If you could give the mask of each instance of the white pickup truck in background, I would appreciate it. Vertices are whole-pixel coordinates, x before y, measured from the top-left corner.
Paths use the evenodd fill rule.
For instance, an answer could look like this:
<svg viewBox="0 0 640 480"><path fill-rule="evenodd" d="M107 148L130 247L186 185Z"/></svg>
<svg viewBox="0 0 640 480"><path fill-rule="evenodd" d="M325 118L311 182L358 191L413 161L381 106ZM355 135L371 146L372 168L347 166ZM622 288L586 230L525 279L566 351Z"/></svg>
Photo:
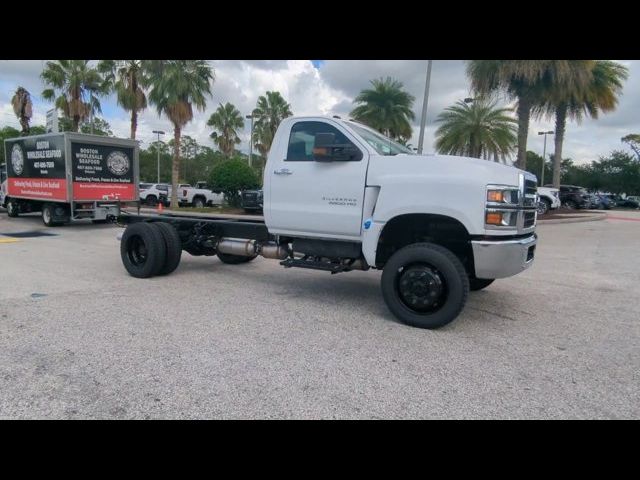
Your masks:
<svg viewBox="0 0 640 480"><path fill-rule="evenodd" d="M195 187L188 186L179 188L178 196L180 205L185 206L191 206L197 208L202 208L207 206L222 205L224 200L224 195L221 193L216 193L207 187L206 182L197 182Z"/></svg>
<svg viewBox="0 0 640 480"><path fill-rule="evenodd" d="M561 207L561 204L559 190L560 189L548 187L543 187L537 186L537 192L539 197L537 210L539 215L544 215L550 210L554 210Z"/></svg>
<svg viewBox="0 0 640 480"><path fill-rule="evenodd" d="M183 250L193 255L217 256L226 264L245 264L258 256L280 260L281 266L326 271L332 273L374 269L382 270L381 283L382 296L390 311L403 322L420 328L436 328L451 322L462 311L470 290L481 290L497 279L516 275L533 264L537 239L535 232L537 213L536 177L528 172L486 160L446 155L418 155L359 122L319 117L290 117L281 122L274 137L264 172L264 220L248 217L231 218L199 215L139 215L123 213L119 222L128 225L121 238L121 259L126 270L134 277L144 278L171 273L178 266Z"/></svg>

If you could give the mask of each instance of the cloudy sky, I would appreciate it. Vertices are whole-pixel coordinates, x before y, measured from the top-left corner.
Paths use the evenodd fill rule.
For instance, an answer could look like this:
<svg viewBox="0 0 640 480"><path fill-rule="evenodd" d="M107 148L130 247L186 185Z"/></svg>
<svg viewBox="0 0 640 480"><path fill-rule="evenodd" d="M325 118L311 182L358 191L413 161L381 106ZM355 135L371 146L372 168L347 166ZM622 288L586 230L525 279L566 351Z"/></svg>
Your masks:
<svg viewBox="0 0 640 480"><path fill-rule="evenodd" d="M411 144L417 146L427 61L405 60L358 61L348 60L259 60L251 61L215 60L210 62L215 71L213 95L204 113L198 112L193 121L185 127L184 133L197 139L200 144L213 147L206 121L220 102L233 102L243 114L248 114L255 106L258 96L269 90L279 90L289 102L295 115L329 114L347 117L353 106L352 99L364 88L368 88L369 80L383 76L392 76L403 82L407 90L415 96L414 110L416 118ZM640 61L619 61L629 68L629 75L617 110L596 120L586 120L581 124L572 123L568 125L563 156L572 158L578 163L588 162L615 149L625 149L619 138L629 133L640 133ZM53 106L41 98L44 86L39 76L46 61L37 60L0 60L0 127L10 125L19 128L19 124L11 108L10 99L19 84L31 91L34 106L34 124L44 124L46 111ZM434 134L437 127L436 117L444 108L470 95L464 62L460 60L435 60L433 64L425 136L425 152L433 151ZM153 138L152 130L163 130L167 132L166 141L170 138L172 127L164 117L159 117L154 108L149 108L139 117L138 136L144 149ZM129 115L118 107L114 97L102 99L103 115L117 136L128 137L130 129ZM531 125L528 149L542 154L543 137L536 134L538 130L553 130L553 121L544 119ZM249 126L247 122L240 149L248 152ZM552 151L551 142L548 138L547 152Z"/></svg>

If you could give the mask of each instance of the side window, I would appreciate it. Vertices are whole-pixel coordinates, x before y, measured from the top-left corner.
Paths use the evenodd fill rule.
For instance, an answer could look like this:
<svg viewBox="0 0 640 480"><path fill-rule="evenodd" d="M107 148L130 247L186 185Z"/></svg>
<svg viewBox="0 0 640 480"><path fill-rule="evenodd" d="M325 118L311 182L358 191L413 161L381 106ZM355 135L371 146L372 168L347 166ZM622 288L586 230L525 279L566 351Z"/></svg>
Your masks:
<svg viewBox="0 0 640 480"><path fill-rule="evenodd" d="M345 135L333 126L323 122L306 121L308 122L298 122L293 125L290 134L286 161L313 161L313 148L316 134L321 133L334 133L336 143L354 145Z"/></svg>

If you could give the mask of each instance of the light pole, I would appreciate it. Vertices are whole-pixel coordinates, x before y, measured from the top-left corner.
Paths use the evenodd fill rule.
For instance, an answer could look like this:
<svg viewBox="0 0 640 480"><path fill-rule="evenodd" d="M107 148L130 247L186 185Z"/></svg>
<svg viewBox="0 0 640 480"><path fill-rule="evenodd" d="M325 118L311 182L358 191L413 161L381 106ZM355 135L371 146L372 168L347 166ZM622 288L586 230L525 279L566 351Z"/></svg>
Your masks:
<svg viewBox="0 0 640 480"><path fill-rule="evenodd" d="M546 141L547 135L552 134L554 134L554 131L541 131L543 132L538 132L538 135L544 135L543 157L542 166L540 186L544 186L544 177L546 158Z"/></svg>
<svg viewBox="0 0 640 480"><path fill-rule="evenodd" d="M425 127L428 102L428 97L430 84L430 80L432 64L432 60L428 60L426 79L424 96L422 110L419 139L418 148L418 154L422 154L423 150L423 139Z"/></svg>
<svg viewBox="0 0 640 480"><path fill-rule="evenodd" d="M158 135L157 152L157 183L160 183L160 134L164 135L166 133L163 131L155 131L154 129L153 133Z"/></svg>
<svg viewBox="0 0 640 480"><path fill-rule="evenodd" d="M252 158L253 132L253 116L252 114L250 115L246 115L246 119L250 119L250 137L249 141L250 145L249 162L249 166L252 166Z"/></svg>

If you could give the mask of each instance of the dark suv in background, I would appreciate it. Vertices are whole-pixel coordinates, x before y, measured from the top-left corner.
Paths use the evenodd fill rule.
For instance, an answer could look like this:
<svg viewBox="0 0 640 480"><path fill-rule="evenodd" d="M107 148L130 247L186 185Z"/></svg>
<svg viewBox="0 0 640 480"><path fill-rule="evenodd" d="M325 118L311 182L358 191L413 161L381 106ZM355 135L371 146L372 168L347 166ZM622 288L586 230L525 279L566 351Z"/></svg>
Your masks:
<svg viewBox="0 0 640 480"><path fill-rule="evenodd" d="M245 190L241 192L241 207L247 212L261 212L263 209L263 190Z"/></svg>
<svg viewBox="0 0 640 480"><path fill-rule="evenodd" d="M560 185L560 199L562 206L572 209L587 209L591 207L591 201L589 193L583 187L570 185ZM552 185L545 185L548 187L552 187Z"/></svg>

